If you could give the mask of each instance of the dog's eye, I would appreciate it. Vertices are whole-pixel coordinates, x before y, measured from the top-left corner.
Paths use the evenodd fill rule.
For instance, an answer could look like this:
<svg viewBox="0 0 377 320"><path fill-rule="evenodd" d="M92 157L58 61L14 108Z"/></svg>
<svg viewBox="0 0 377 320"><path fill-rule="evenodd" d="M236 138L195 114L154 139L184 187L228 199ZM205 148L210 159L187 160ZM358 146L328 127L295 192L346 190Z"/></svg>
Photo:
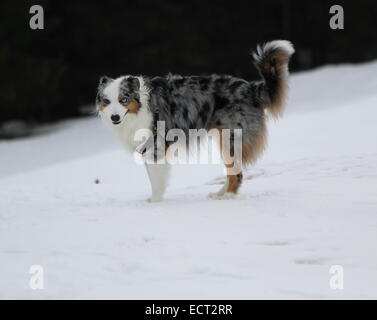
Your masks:
<svg viewBox="0 0 377 320"><path fill-rule="evenodd" d="M105 97L102 101L103 104L105 105L109 105L110 104L110 100L106 98Z"/></svg>
<svg viewBox="0 0 377 320"><path fill-rule="evenodd" d="M129 102L129 98L128 97L124 97L118 101L122 104L128 104Z"/></svg>

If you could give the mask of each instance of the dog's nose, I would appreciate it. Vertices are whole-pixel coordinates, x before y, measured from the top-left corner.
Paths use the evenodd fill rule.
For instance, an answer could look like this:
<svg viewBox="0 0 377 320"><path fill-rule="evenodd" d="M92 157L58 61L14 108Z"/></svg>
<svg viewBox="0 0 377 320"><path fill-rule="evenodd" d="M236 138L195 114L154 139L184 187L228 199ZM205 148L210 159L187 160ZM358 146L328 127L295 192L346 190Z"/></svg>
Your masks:
<svg viewBox="0 0 377 320"><path fill-rule="evenodd" d="M120 116L118 114L115 114L111 115L111 120L114 122L119 122L120 120Z"/></svg>

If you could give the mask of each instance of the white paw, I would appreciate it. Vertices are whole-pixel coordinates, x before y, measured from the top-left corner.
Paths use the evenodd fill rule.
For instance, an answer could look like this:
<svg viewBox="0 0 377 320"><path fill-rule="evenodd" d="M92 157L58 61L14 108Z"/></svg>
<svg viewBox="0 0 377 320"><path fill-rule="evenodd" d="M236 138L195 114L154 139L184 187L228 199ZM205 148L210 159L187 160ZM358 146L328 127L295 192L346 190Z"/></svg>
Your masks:
<svg viewBox="0 0 377 320"><path fill-rule="evenodd" d="M227 200L234 199L236 198L236 194L228 192L227 192L223 194L219 193L210 193L209 196L211 199L218 200Z"/></svg>
<svg viewBox="0 0 377 320"><path fill-rule="evenodd" d="M221 189L217 192L209 193L208 197L212 199L217 199L217 198L222 196L226 193L225 192L224 188Z"/></svg>
<svg viewBox="0 0 377 320"><path fill-rule="evenodd" d="M218 192L212 192L208 194L208 197L212 199L217 199L218 197L224 195Z"/></svg>
<svg viewBox="0 0 377 320"><path fill-rule="evenodd" d="M148 197L147 202L151 203L160 202L163 200L162 196L153 196L149 198Z"/></svg>

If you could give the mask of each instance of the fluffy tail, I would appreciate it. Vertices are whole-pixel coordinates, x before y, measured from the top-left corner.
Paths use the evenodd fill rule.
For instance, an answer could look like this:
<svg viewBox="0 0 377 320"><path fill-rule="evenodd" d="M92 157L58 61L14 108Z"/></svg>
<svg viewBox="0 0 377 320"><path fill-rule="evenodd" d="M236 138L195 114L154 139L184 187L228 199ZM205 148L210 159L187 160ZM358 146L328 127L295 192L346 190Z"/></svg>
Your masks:
<svg viewBox="0 0 377 320"><path fill-rule="evenodd" d="M276 119L282 116L287 95L288 85L288 75L289 77L288 65L290 58L294 52L294 48L290 41L283 40L274 40L256 48L258 49L253 53L254 63L264 80L258 87L258 96L262 106L268 110L272 117Z"/></svg>

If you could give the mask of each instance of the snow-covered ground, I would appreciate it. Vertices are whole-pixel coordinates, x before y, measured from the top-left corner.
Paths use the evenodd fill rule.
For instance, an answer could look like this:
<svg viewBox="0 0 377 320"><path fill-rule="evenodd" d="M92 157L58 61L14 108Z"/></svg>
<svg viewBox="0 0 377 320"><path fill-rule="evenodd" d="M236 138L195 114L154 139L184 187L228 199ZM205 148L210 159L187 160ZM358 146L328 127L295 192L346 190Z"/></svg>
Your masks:
<svg viewBox="0 0 377 320"><path fill-rule="evenodd" d="M118 143L97 118L63 122L48 134L20 140L0 142L0 298L54 298L177 299L181 298L242 299L267 298L308 299L377 298L377 77L377 62L353 66L334 66L292 75L291 96L285 116L280 122L269 122L269 148L257 164L245 173L245 181L238 200L209 200L207 194L220 188L223 171L220 165L183 165L174 167L165 202L149 204L144 201L150 193L148 180L143 167L134 163L132 156L123 151ZM30 265L41 265L44 271L44 290L33 290L29 288ZM333 264L342 266L344 273L344 290L330 289L330 268Z"/></svg>

